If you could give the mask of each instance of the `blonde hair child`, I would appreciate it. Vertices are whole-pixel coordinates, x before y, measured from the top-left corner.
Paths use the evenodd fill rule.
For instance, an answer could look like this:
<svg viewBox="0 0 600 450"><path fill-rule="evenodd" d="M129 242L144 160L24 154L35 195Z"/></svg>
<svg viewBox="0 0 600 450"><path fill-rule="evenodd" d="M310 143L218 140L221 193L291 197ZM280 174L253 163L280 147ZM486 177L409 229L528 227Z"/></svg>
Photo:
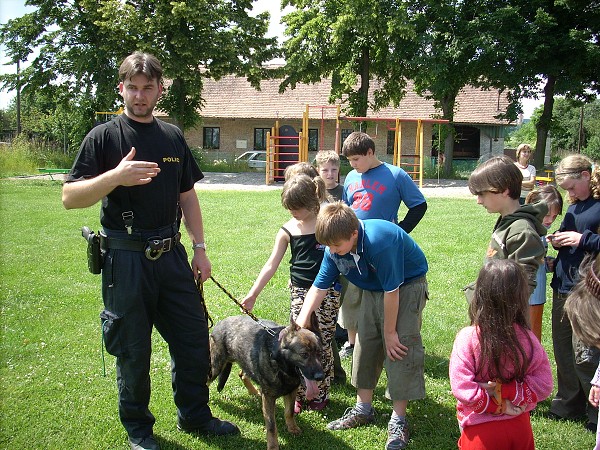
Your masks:
<svg viewBox="0 0 600 450"><path fill-rule="evenodd" d="M313 182L317 184L318 197L321 204L329 203L333 200L328 194L325 182L319 175L317 169L307 162L301 162L288 166L284 171L284 179L286 182L298 175L304 174L313 180Z"/></svg>
<svg viewBox="0 0 600 450"><path fill-rule="evenodd" d="M529 300L529 308L531 328L537 338L541 341L542 331L542 321L544 306L546 302L547 272L553 272L554 264L554 257L544 256L544 262L538 267L536 282L536 286ZM548 208L548 212L542 220L542 225L548 229L554 222L557 216L562 214L563 206L563 197L554 185L544 185L537 189L530 192L525 199L525 204L536 203L540 201L544 201ZM543 245L547 250L547 241L545 235L541 239Z"/></svg>
<svg viewBox="0 0 600 450"><path fill-rule="evenodd" d="M555 171L555 176L557 184L568 193L570 205L558 230L547 237L552 246L558 250L551 285L553 289L552 334L554 353L557 369L558 391L551 403L550 417L558 419L569 419L587 415L586 429L596 431L599 412L586 401L590 391L590 384L600 357L600 349L586 347L574 337L570 321L564 315L564 305L569 294L579 280L579 270L586 256L600 254L600 169L586 156L579 154L572 154L560 161Z"/></svg>
<svg viewBox="0 0 600 450"><path fill-rule="evenodd" d="M312 284L319 270L324 253L325 246L318 243L315 234L315 227L324 189L324 181L318 176L312 178L303 174L297 174L285 182L281 196L282 205L293 217L283 225L277 233L271 254L250 290L241 302L247 309L252 310L259 294L277 270L289 246L291 251L290 272L291 317L295 320L302 307L306 293ZM329 391L333 374L333 355L331 345L335 330L339 305L339 291L333 284L327 291L325 300L316 312L319 323L323 347L322 365L325 376L324 380L317 382L318 392L314 392L314 382L304 382L298 391L294 412L299 413L303 407L314 410L320 410L326 407L329 401Z"/></svg>
<svg viewBox="0 0 600 450"><path fill-rule="evenodd" d="M324 151L319 151L316 156L315 163L319 174L324 181L329 194L337 201L342 200L343 190L343 186L339 184L338 179L339 181L340 166L341 164L339 155L335 151L329 150Z"/></svg>

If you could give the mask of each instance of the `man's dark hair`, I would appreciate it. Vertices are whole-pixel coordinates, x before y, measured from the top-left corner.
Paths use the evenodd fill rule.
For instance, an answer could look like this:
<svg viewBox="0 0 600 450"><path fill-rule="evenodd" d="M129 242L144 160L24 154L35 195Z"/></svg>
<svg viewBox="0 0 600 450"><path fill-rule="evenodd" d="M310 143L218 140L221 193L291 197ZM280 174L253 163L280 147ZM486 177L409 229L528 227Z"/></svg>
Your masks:
<svg viewBox="0 0 600 450"><path fill-rule="evenodd" d="M125 58L119 68L119 81L122 82L131 78L137 75L142 74L146 76L148 80L156 79L158 83L162 82L163 69L158 59L154 56L150 54L137 51Z"/></svg>

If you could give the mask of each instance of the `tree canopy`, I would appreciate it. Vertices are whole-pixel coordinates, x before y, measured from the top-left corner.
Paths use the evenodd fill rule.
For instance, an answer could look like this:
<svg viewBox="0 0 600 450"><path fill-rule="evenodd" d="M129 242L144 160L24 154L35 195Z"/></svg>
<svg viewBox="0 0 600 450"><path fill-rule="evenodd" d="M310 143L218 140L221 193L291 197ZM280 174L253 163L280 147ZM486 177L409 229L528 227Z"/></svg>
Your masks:
<svg viewBox="0 0 600 450"><path fill-rule="evenodd" d="M555 100L552 113L553 117L550 128L551 146L551 157L553 161L561 159L565 154L579 152L585 154L594 160L600 160L600 98L588 103L568 99L560 97ZM530 121L517 128L507 137L505 145L510 148L515 148L522 143L527 143L535 147L537 138L536 125L545 107L539 106L533 113Z"/></svg>
<svg viewBox="0 0 600 450"><path fill-rule="evenodd" d="M266 38L269 18L268 12L251 17L252 0L209 0L181 1L153 0L75 0L28 0L26 4L37 7L35 11L8 22L0 27L0 40L12 62L29 60L30 64L20 75L20 83L16 74L2 75L0 79L3 87L10 89L22 88L24 96L31 99L42 91L59 103L84 110L90 126L96 111L113 111L118 108L117 81L117 67L124 57L136 50L146 51L154 54L160 59L164 69L164 75L171 85L157 106L169 114L184 130L198 123L200 117L198 111L202 105L202 80L207 77L218 79L227 73L245 76L253 86L258 87L261 79L268 75L262 64L278 55L277 38Z"/></svg>
<svg viewBox="0 0 600 450"><path fill-rule="evenodd" d="M298 83L313 83L326 77L332 78L330 101L342 100L351 115L364 116L368 107L375 109L399 102L404 95L408 80L412 80L416 91L425 97L433 99L445 118L452 123L459 91L466 85L497 89L505 93L511 101L508 110L500 116L514 121L520 109L520 98L539 96L542 82L546 105L538 121L538 157L543 158L543 148L552 117L552 103L555 95L589 100L599 86L600 47L599 43L600 11L597 2L577 0L414 0L409 2L350 0L284 0L282 6L291 5L297 9L283 17L288 38L284 43L286 77L280 89L292 88ZM447 164L452 162L452 133L446 142ZM372 100L369 104L369 89L373 87Z"/></svg>
<svg viewBox="0 0 600 450"><path fill-rule="evenodd" d="M416 0L282 0L281 7L291 6L295 9L283 17L286 39L280 54L276 38L266 38L269 13L251 17L252 0L57 0L26 0L38 9L0 26L0 40L13 62L28 60L31 64L19 74L0 75L0 85L11 90L22 86L24 96L40 114L56 115L53 128L67 127L74 110L84 125L68 130L74 143L91 124L94 111L113 111L118 108L117 67L120 61L135 49L154 53L162 62L169 88L158 105L184 129L197 125L202 104L203 79L232 74L245 77L257 88L261 79L284 73L280 90L291 89L299 83L312 83L331 78L330 102L341 101L348 116L367 116L367 110L398 105L411 81L417 93L433 100L444 118L453 121L458 92L467 85L498 89L512 101L504 117L516 120L520 99L545 93L545 105L537 121L537 158L543 158L544 141L552 124L554 96L589 101L599 92L600 42L600 6L588 0ZM287 62L282 72L273 73L262 64L282 54ZM452 161L453 140L451 131L445 145L448 167Z"/></svg>
<svg viewBox="0 0 600 450"><path fill-rule="evenodd" d="M600 65L600 8L597 2L584 0L492 0L494 12L484 18L484 25L481 30L496 47L498 55L483 74L492 84L506 86L514 99L544 95L544 107L536 125L537 133L537 145L534 164L543 165L545 142L552 123L554 98L558 96L590 102L600 90L598 82L600 73L597 69Z"/></svg>
<svg viewBox="0 0 600 450"><path fill-rule="evenodd" d="M327 77L333 81L329 101L339 100L346 104L346 113L351 116L365 117L369 106L369 89L373 80L377 86L373 92L374 103L370 106L377 108L391 104L397 105L403 96L407 80L406 75L410 54L416 49L414 31L408 20L407 3L393 0L370 1L358 0L284 0L281 7L292 6L297 9L285 15L281 21L286 24L286 37L283 50L286 63L284 80L281 85L281 90L295 87L297 83L313 83Z"/></svg>

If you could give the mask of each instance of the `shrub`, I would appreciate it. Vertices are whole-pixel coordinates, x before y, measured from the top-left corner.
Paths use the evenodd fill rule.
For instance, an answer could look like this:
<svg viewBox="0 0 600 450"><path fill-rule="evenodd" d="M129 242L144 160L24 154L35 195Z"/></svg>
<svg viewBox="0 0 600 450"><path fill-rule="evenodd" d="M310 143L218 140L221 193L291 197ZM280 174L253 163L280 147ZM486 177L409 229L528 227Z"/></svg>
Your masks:
<svg viewBox="0 0 600 450"><path fill-rule="evenodd" d="M73 162L73 155L66 154L62 150L49 146L46 142L33 140L29 140L22 135L16 138L8 145L4 144L1 148L0 155L0 176L4 177L29 175L37 173L37 168L70 168Z"/></svg>

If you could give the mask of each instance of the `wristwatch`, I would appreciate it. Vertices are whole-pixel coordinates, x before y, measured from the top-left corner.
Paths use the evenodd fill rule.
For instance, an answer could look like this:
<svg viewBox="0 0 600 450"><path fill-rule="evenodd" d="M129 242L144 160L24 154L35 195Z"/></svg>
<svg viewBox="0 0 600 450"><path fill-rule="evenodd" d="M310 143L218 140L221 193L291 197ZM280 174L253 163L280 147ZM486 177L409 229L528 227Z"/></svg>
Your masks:
<svg viewBox="0 0 600 450"><path fill-rule="evenodd" d="M192 249L195 250L199 248L206 250L206 244L203 242L199 242L201 243L195 243L192 245Z"/></svg>

